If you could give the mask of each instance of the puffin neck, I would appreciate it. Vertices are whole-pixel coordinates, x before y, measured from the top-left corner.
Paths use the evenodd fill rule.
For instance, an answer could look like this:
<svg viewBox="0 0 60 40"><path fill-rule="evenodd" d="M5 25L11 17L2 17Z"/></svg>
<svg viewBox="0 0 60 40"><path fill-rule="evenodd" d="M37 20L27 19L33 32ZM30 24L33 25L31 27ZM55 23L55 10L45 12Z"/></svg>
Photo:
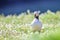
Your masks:
<svg viewBox="0 0 60 40"><path fill-rule="evenodd" d="M39 17L37 16L34 17L39 20Z"/></svg>

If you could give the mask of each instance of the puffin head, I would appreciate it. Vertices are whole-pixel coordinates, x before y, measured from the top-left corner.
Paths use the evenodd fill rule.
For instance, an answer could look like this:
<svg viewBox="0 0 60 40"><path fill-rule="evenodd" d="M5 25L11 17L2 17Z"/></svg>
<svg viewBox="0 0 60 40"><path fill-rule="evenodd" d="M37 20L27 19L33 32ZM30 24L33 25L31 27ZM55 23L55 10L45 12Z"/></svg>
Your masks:
<svg viewBox="0 0 60 40"><path fill-rule="evenodd" d="M39 19L39 15L40 11L35 11L34 13L34 17L37 19Z"/></svg>

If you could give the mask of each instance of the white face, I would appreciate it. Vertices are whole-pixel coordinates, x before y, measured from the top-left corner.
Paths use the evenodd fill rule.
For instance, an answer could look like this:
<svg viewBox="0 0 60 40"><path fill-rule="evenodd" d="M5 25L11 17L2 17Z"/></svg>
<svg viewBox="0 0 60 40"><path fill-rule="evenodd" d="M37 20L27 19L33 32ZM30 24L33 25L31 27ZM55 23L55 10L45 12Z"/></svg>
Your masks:
<svg viewBox="0 0 60 40"><path fill-rule="evenodd" d="M36 11L33 13L37 15L35 16L39 16L39 12L41 11Z"/></svg>
<svg viewBox="0 0 60 40"><path fill-rule="evenodd" d="M36 12L36 16L39 16L38 12L37 14Z"/></svg>

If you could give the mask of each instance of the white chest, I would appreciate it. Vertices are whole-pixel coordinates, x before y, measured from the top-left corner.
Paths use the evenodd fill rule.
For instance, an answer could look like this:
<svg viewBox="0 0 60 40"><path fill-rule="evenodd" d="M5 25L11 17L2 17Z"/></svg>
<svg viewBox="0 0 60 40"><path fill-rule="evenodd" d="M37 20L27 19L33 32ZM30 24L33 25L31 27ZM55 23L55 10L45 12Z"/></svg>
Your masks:
<svg viewBox="0 0 60 40"><path fill-rule="evenodd" d="M34 30L38 30L42 28L42 24L39 20L35 18L32 22L31 25Z"/></svg>

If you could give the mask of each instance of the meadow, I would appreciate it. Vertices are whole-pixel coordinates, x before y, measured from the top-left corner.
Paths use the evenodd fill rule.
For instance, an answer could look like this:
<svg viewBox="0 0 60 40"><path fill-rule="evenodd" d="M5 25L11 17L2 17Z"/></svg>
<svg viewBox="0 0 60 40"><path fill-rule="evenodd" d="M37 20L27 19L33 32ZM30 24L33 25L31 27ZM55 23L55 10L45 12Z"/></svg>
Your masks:
<svg viewBox="0 0 60 40"><path fill-rule="evenodd" d="M34 33L34 31L33 33L30 25L30 24L34 18L33 12L29 12L28 14L24 13L21 14L17 16L18 15L9 15L5 17L4 15L0 15L0 40L60 40L60 11L52 12L49 10L48 11L40 14L39 16L39 20L42 22L43 26L43 30L39 33L38 31Z"/></svg>

